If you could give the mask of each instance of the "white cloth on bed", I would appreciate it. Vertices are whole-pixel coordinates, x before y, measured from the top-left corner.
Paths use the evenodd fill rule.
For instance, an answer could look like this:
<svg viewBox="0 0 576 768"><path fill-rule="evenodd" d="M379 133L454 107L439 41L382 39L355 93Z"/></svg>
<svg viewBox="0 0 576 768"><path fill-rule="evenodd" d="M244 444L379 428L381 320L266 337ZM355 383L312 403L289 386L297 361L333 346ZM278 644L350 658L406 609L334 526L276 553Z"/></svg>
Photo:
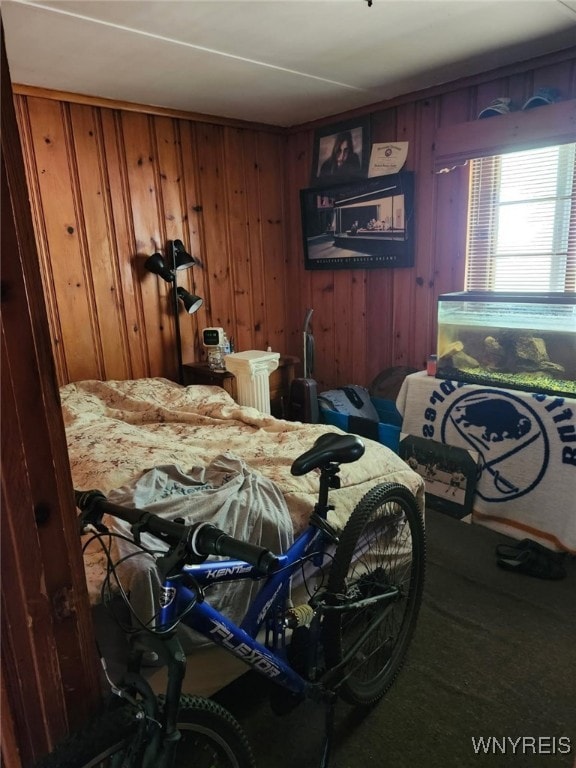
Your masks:
<svg viewBox="0 0 576 768"><path fill-rule="evenodd" d="M249 470L244 461L231 453L218 455L207 467L195 467L186 472L176 465L158 466L145 471L135 482L109 492L108 499L113 503L130 507L140 508L169 520L182 517L187 523L208 522L239 539L258 544L275 552L284 552L293 542L293 526L283 495L275 483L261 475ZM118 572L125 590L129 592L131 605L141 620L150 621L158 610L158 593L160 582L154 560L151 556L141 553L124 560L118 567ZM214 607L237 623L241 622L259 583L247 579L213 586L206 591L206 597ZM116 561L138 551L134 545L116 537L113 541L113 556ZM129 524L115 518L108 517L106 523L110 529L132 536ZM165 545L152 535L141 534L141 545L154 550L165 550ZM185 634L196 643L198 636L185 630Z"/></svg>

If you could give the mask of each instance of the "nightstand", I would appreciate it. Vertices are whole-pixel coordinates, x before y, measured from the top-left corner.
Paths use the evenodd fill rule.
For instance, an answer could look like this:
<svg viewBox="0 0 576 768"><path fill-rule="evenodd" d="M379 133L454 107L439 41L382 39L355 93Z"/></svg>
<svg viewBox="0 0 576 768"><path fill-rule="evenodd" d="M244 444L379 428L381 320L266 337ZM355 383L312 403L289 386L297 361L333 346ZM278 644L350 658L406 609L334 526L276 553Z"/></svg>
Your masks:
<svg viewBox="0 0 576 768"><path fill-rule="evenodd" d="M298 358L289 356L280 356L278 368L270 374L269 380L271 407L271 414L278 418L285 418L291 382L295 375L295 365L299 362ZM207 362L195 362L183 364L184 385L202 384L219 386L229 393L233 399L237 399L237 388L236 377L228 371L216 371L209 368Z"/></svg>

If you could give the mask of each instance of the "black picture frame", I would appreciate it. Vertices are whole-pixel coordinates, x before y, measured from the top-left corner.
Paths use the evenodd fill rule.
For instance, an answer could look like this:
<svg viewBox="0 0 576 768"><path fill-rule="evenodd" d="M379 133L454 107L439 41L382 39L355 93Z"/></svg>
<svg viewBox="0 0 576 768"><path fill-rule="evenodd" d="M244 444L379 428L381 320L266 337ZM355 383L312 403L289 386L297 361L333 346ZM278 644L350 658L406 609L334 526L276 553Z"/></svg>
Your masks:
<svg viewBox="0 0 576 768"><path fill-rule="evenodd" d="M361 117L323 127L316 130L314 136L314 147L310 186L325 186L344 183L367 177L371 149L369 133L369 117ZM348 152L344 158L336 158L337 150L344 144L348 146ZM343 160L343 164L339 165L337 160ZM349 147L351 141L353 147Z"/></svg>
<svg viewBox="0 0 576 768"><path fill-rule="evenodd" d="M472 522L473 503L479 472L479 454L475 451L449 445L427 438L401 433L399 444L399 456L416 472L422 476L425 482L425 493L426 507L449 515L466 522Z"/></svg>
<svg viewBox="0 0 576 768"><path fill-rule="evenodd" d="M340 185L305 189L300 191L303 243L305 270L412 267L414 263L414 174L409 171Z"/></svg>

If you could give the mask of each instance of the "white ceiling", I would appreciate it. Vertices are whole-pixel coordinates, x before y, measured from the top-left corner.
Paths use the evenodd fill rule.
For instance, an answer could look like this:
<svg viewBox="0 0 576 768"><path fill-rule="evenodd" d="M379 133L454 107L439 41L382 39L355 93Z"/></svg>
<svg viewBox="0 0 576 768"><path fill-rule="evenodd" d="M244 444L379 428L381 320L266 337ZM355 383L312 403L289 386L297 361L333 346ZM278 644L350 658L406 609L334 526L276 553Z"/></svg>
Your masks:
<svg viewBox="0 0 576 768"><path fill-rule="evenodd" d="M11 79L15 83L281 126L296 125L576 45L576 0L373 0L371 8L366 0L45 0L2 0L1 7Z"/></svg>

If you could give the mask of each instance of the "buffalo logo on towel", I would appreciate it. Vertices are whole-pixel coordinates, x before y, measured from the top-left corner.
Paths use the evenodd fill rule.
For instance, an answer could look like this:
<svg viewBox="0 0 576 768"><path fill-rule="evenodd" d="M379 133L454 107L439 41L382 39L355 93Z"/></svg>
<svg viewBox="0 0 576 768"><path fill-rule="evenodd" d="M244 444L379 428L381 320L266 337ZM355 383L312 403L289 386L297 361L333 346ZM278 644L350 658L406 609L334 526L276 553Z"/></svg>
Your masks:
<svg viewBox="0 0 576 768"><path fill-rule="evenodd" d="M498 502L516 498L529 492L541 481L549 462L549 441L542 421L536 412L524 401L510 393L486 388L463 395L452 402L444 416L441 428L443 443L454 444L456 436L465 440L480 456L480 470L484 480L489 479L489 483L484 482L481 490L476 491L485 501ZM519 452L525 455L525 461L517 462Z"/></svg>

